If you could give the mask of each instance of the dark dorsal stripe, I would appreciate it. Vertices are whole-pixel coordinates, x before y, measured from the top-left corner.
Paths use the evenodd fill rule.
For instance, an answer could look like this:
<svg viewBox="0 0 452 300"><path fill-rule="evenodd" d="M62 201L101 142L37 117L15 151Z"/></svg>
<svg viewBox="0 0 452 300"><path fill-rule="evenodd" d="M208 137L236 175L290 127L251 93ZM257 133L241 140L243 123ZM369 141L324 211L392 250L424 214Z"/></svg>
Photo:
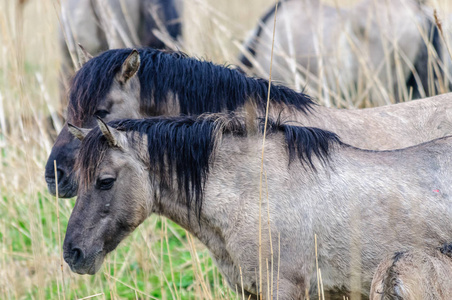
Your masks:
<svg viewBox="0 0 452 300"><path fill-rule="evenodd" d="M214 113L218 112L233 111L241 107L248 101L254 101L261 112L265 111L268 89L268 81L264 79L249 77L234 69L189 57L181 52L168 52L147 48L139 49L141 64L138 74L141 87L141 111L148 115L165 107L173 98L171 94L177 95L181 113L195 115L210 112ZM87 62L77 73L72 82L70 90L68 113L68 118L71 123L80 126L90 117L94 114L99 103L107 94L116 74L120 69L124 61L131 52L131 49L116 49L105 52ZM307 113L313 103L310 97L281 85L272 84L270 98L273 103L280 103Z"/></svg>
<svg viewBox="0 0 452 300"><path fill-rule="evenodd" d="M116 129L130 133L137 133L147 137L147 146L150 160L149 165L151 173L158 174L161 188L177 185L179 192L179 201L184 201L189 211L194 204L198 218L201 212L204 186L209 170L209 164L215 151L216 139L220 134L230 134L236 136L247 136L246 122L241 118L223 114L215 114L198 117L187 116L179 117L160 117L136 120L127 119L110 122L109 125ZM289 163L297 157L301 163L314 167L313 160L314 155L324 162L327 158L332 144L340 141L334 133L315 128L293 126L270 120L268 128L269 133L283 132L289 155ZM81 185L86 187L93 180L99 163L103 158L109 147L99 128L94 128L83 141L79 156L76 163L76 168L83 171ZM133 135L129 139L133 143L137 136ZM172 182L175 177L177 182Z"/></svg>

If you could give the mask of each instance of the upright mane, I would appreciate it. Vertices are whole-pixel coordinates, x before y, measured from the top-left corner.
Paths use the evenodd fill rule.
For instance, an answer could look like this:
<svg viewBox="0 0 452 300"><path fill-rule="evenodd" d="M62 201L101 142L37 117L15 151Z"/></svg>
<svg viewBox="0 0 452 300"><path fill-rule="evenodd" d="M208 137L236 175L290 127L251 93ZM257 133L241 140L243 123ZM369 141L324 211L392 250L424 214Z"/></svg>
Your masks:
<svg viewBox="0 0 452 300"><path fill-rule="evenodd" d="M176 182L179 191L178 200L186 203L189 212L194 202L197 218L201 213L204 185L209 172L209 164L215 153L217 142L221 135L246 136L248 131L245 120L236 116L223 114L214 114L212 115L173 117L158 117L135 120L129 119L110 122L109 125L118 130L129 133L129 140L132 144L138 142L135 133L147 137L147 146L149 157L149 167L151 172L155 172L159 175L160 187L173 187ZM324 162L328 157L331 143L339 143L339 138L333 133L315 128L293 126L270 120L268 127L268 133L283 132L289 155L289 164L297 157L302 164L305 163L314 168L312 159L314 155ZM93 182L98 167L109 147L108 143L99 128L94 128L83 141L76 163L76 167L79 171L80 187L84 187Z"/></svg>
<svg viewBox="0 0 452 300"><path fill-rule="evenodd" d="M268 90L268 80L249 77L234 69L221 65L189 57L181 52L170 52L146 48L138 49L140 56L141 64L138 74L141 87L140 104L142 112L149 115L154 104L157 109L165 106L170 99L174 99L171 94L177 95L181 114L195 115L210 112L222 112L235 110L250 100L255 102L259 110L264 111L266 103ZM69 120L79 126L90 116L94 113L99 103L106 95L117 73L132 49L116 49L105 52L87 62L76 74L71 85L69 95ZM314 103L309 96L281 85L272 84L270 95L271 101L289 106L307 112L310 106Z"/></svg>

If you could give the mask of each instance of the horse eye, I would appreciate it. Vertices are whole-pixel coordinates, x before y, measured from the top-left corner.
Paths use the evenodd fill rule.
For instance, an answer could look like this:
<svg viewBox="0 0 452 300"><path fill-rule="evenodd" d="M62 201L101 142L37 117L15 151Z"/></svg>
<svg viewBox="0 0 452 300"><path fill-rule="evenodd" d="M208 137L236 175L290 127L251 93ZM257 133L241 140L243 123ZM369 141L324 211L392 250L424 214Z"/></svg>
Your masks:
<svg viewBox="0 0 452 300"><path fill-rule="evenodd" d="M101 190L107 190L111 189L116 179L114 178L107 178L105 179L98 179L96 185L97 188Z"/></svg>
<svg viewBox="0 0 452 300"><path fill-rule="evenodd" d="M109 113L108 111L104 110L97 110L94 114L94 115L99 117L101 118L105 118Z"/></svg>

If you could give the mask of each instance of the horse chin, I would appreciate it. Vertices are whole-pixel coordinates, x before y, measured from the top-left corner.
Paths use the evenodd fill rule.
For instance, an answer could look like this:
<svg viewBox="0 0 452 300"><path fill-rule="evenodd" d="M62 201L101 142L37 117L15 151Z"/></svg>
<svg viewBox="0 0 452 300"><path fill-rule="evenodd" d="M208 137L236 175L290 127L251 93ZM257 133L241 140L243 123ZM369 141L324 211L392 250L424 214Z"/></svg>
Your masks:
<svg viewBox="0 0 452 300"><path fill-rule="evenodd" d="M86 275L84 274L92 275L96 274L98 272L102 265L105 257L105 255L102 250L96 254L90 260L89 258L89 262L86 262L81 265L71 265L70 267L72 271L80 275Z"/></svg>
<svg viewBox="0 0 452 300"><path fill-rule="evenodd" d="M55 182L47 182L47 187L50 194L55 195L56 195L56 186Z"/></svg>
<svg viewBox="0 0 452 300"><path fill-rule="evenodd" d="M87 274L92 275L93 275L98 272L102 265L104 260L105 255L98 255L95 260L93 264L92 263L92 267L88 270Z"/></svg>

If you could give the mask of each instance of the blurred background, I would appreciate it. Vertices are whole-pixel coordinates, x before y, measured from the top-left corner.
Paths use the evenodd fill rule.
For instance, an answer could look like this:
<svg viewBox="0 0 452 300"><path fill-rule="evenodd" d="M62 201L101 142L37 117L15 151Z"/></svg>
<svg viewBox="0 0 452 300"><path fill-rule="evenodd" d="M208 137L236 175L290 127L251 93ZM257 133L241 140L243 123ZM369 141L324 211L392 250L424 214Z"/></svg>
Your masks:
<svg viewBox="0 0 452 300"><path fill-rule="evenodd" d="M72 274L65 262L61 263L60 252L67 222L75 200L57 199L48 193L44 177L44 166L53 143L53 139L64 123L66 89L70 74L60 68L65 54L61 51L60 30L65 22L61 15L63 0L0 0L0 299L215 299L236 299L235 292L226 285L211 260L206 249L179 227L166 219L153 216L137 229L118 249L108 256L100 272L94 276ZM267 64L262 63L259 70L248 70L238 59L246 47L242 45L251 35L259 20L276 2L267 0L181 0L182 35L175 41L162 32L161 37L170 49L179 49L193 56L223 64L236 64L251 74L265 76L268 72ZM394 89L383 82L378 88L381 94L374 96L370 90L339 91L327 80L314 85L295 72L276 78L294 89L305 89L306 93L313 95L319 104L351 109L375 106L411 100L413 93L402 81L398 82L399 89ZM432 20L435 8L443 30L444 56L449 60L447 47L451 30L449 23L452 0L431 0L426 6ZM426 96L449 91L449 67L440 70L444 84L430 90ZM321 3L345 11L359 2L352 0L328 0ZM360 73L364 81L374 76L369 70ZM433 65L439 58L430 53L427 58ZM262 55L270 60L270 43ZM282 18L276 22L294 22L298 20ZM433 86L437 77L430 75ZM403 17L403 12L394 12L395 19L399 13Z"/></svg>

